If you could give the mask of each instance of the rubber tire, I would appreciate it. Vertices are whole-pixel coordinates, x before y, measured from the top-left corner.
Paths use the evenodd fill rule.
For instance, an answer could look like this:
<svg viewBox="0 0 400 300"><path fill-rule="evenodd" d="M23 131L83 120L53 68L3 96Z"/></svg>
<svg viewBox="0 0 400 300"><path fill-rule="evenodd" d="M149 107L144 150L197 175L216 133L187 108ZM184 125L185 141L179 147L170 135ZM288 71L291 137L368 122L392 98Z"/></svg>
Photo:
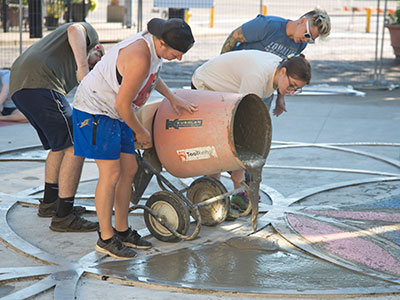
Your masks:
<svg viewBox="0 0 400 300"><path fill-rule="evenodd" d="M193 204L197 204L216 196L220 195L227 192L225 186L218 180L212 177L208 176L203 176L203 177L196 179L190 186L187 193L187 197ZM202 225L210 226L214 226L219 224L225 220L229 213L230 203L229 197L222 200L206 206L199 208L199 212L201 216Z"/></svg>
<svg viewBox="0 0 400 300"><path fill-rule="evenodd" d="M174 230L183 235L187 234L190 224L190 215L187 207L175 194L169 191L161 191L153 194L146 202L146 206L153 210L153 212L159 216L165 221L169 223ZM144 219L148 229L154 237L163 242L176 242L180 240L180 238L174 235L158 222L150 213L145 210L144 213Z"/></svg>

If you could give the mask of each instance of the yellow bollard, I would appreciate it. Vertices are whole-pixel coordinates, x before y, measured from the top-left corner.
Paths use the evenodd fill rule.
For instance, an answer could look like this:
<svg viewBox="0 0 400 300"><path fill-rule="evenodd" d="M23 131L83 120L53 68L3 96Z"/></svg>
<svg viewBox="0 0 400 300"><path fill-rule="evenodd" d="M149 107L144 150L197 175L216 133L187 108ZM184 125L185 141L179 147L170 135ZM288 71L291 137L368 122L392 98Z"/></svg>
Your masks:
<svg viewBox="0 0 400 300"><path fill-rule="evenodd" d="M185 22L188 23L189 23L189 18L192 17L192 13L189 9L185 9Z"/></svg>
<svg viewBox="0 0 400 300"><path fill-rule="evenodd" d="M265 5L263 5L263 15L267 15L267 6Z"/></svg>
<svg viewBox="0 0 400 300"><path fill-rule="evenodd" d="M366 33L369 33L370 31L370 22L372 13L372 9L370 8L365 8L366 12L366 18L367 16L366 23Z"/></svg>
<svg viewBox="0 0 400 300"><path fill-rule="evenodd" d="M210 9L210 28L213 28L214 26L214 7Z"/></svg>

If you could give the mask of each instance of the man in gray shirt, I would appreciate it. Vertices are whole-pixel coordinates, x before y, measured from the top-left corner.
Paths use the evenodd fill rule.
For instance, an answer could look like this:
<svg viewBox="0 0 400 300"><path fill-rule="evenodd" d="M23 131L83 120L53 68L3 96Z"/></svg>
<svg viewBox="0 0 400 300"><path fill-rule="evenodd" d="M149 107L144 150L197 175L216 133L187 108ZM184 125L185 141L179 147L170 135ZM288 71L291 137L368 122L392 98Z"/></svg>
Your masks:
<svg viewBox="0 0 400 300"><path fill-rule="evenodd" d="M89 221L80 216L86 210L82 207L73 207L75 195L80 178L84 159L74 155L72 131L72 110L65 96L74 88L100 59L103 54L103 50L99 44L97 32L90 24L83 22L64 24L29 48L20 56L16 60L12 66L10 80L10 92L12 99L16 106L26 117L36 130L45 150L50 149L46 162L45 171L45 184L44 197L39 206L38 215L42 217L52 217L50 228L54 231L65 232L84 232L97 230L98 223Z"/></svg>

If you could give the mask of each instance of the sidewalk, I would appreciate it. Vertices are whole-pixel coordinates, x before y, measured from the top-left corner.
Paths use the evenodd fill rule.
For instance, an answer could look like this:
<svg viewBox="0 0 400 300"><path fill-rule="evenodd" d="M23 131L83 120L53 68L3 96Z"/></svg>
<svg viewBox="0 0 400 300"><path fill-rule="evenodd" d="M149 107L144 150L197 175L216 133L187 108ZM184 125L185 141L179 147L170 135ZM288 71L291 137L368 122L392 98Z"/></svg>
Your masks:
<svg viewBox="0 0 400 300"><path fill-rule="evenodd" d="M7 299L23 299L42 291L32 299L70 299L75 290L76 299L255 299L259 298L278 299L342 299L350 297L356 299L394 300L400 297L400 175L400 94L398 89L393 91L381 90L366 91L366 97L336 96L293 96L286 99L288 112L278 118L273 117L273 145L263 172L259 225L262 230L253 235L249 216L212 227L202 226L198 239L189 242L165 243L149 237L155 248L149 251L139 251L139 259L121 261L98 255L94 252L97 233L54 233L48 227L50 220L36 217L37 199L42 193L33 194L43 183L45 152L40 150L23 151L0 155L0 238L3 242L0 246L0 297ZM29 124L0 126L0 151L39 144L36 134ZM76 201L94 211L93 195L98 171L93 162L86 161ZM144 235L147 231L142 214L130 215L130 223ZM144 195L149 196L160 188L153 182ZM174 178L165 173L178 186L191 181ZM229 191L232 187L226 176L222 180ZM85 216L95 221L96 217L92 211Z"/></svg>

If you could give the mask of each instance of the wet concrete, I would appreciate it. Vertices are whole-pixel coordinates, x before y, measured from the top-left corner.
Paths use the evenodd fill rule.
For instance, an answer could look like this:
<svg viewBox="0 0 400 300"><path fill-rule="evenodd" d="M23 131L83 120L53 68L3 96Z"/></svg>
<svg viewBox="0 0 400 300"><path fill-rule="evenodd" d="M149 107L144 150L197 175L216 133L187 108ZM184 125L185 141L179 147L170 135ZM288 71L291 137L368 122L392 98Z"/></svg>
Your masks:
<svg viewBox="0 0 400 300"><path fill-rule="evenodd" d="M275 242L267 239L254 237L242 237L231 239L221 243L216 243L212 245L181 250L167 255L157 255L150 258L138 260L110 262L98 265L99 272L126 278L151 278L153 282L196 288L259 293L303 293L307 294L324 293L330 290L336 290L340 293L359 293L369 289L384 290L396 290L398 286L387 283L380 283L378 287L376 280L360 274L353 273L349 271L322 261L317 261L297 251L281 249Z"/></svg>
<svg viewBox="0 0 400 300"><path fill-rule="evenodd" d="M254 231L258 230L257 229L257 218L259 211L259 192L260 184L262 180L262 171L266 160L264 157L253 152L240 152L239 156L245 166L249 176L250 180L248 193L249 201L249 206L251 209L251 223Z"/></svg>
<svg viewBox="0 0 400 300"><path fill-rule="evenodd" d="M250 180L248 194L251 211L251 223L254 231L257 231L257 223L259 195L259 189L262 178L262 170L271 147L272 131L271 121L268 110L260 98L253 94L249 94L242 99L237 108L235 113L233 134L236 149L238 157L242 162L249 176ZM247 216L248 210L242 214Z"/></svg>

